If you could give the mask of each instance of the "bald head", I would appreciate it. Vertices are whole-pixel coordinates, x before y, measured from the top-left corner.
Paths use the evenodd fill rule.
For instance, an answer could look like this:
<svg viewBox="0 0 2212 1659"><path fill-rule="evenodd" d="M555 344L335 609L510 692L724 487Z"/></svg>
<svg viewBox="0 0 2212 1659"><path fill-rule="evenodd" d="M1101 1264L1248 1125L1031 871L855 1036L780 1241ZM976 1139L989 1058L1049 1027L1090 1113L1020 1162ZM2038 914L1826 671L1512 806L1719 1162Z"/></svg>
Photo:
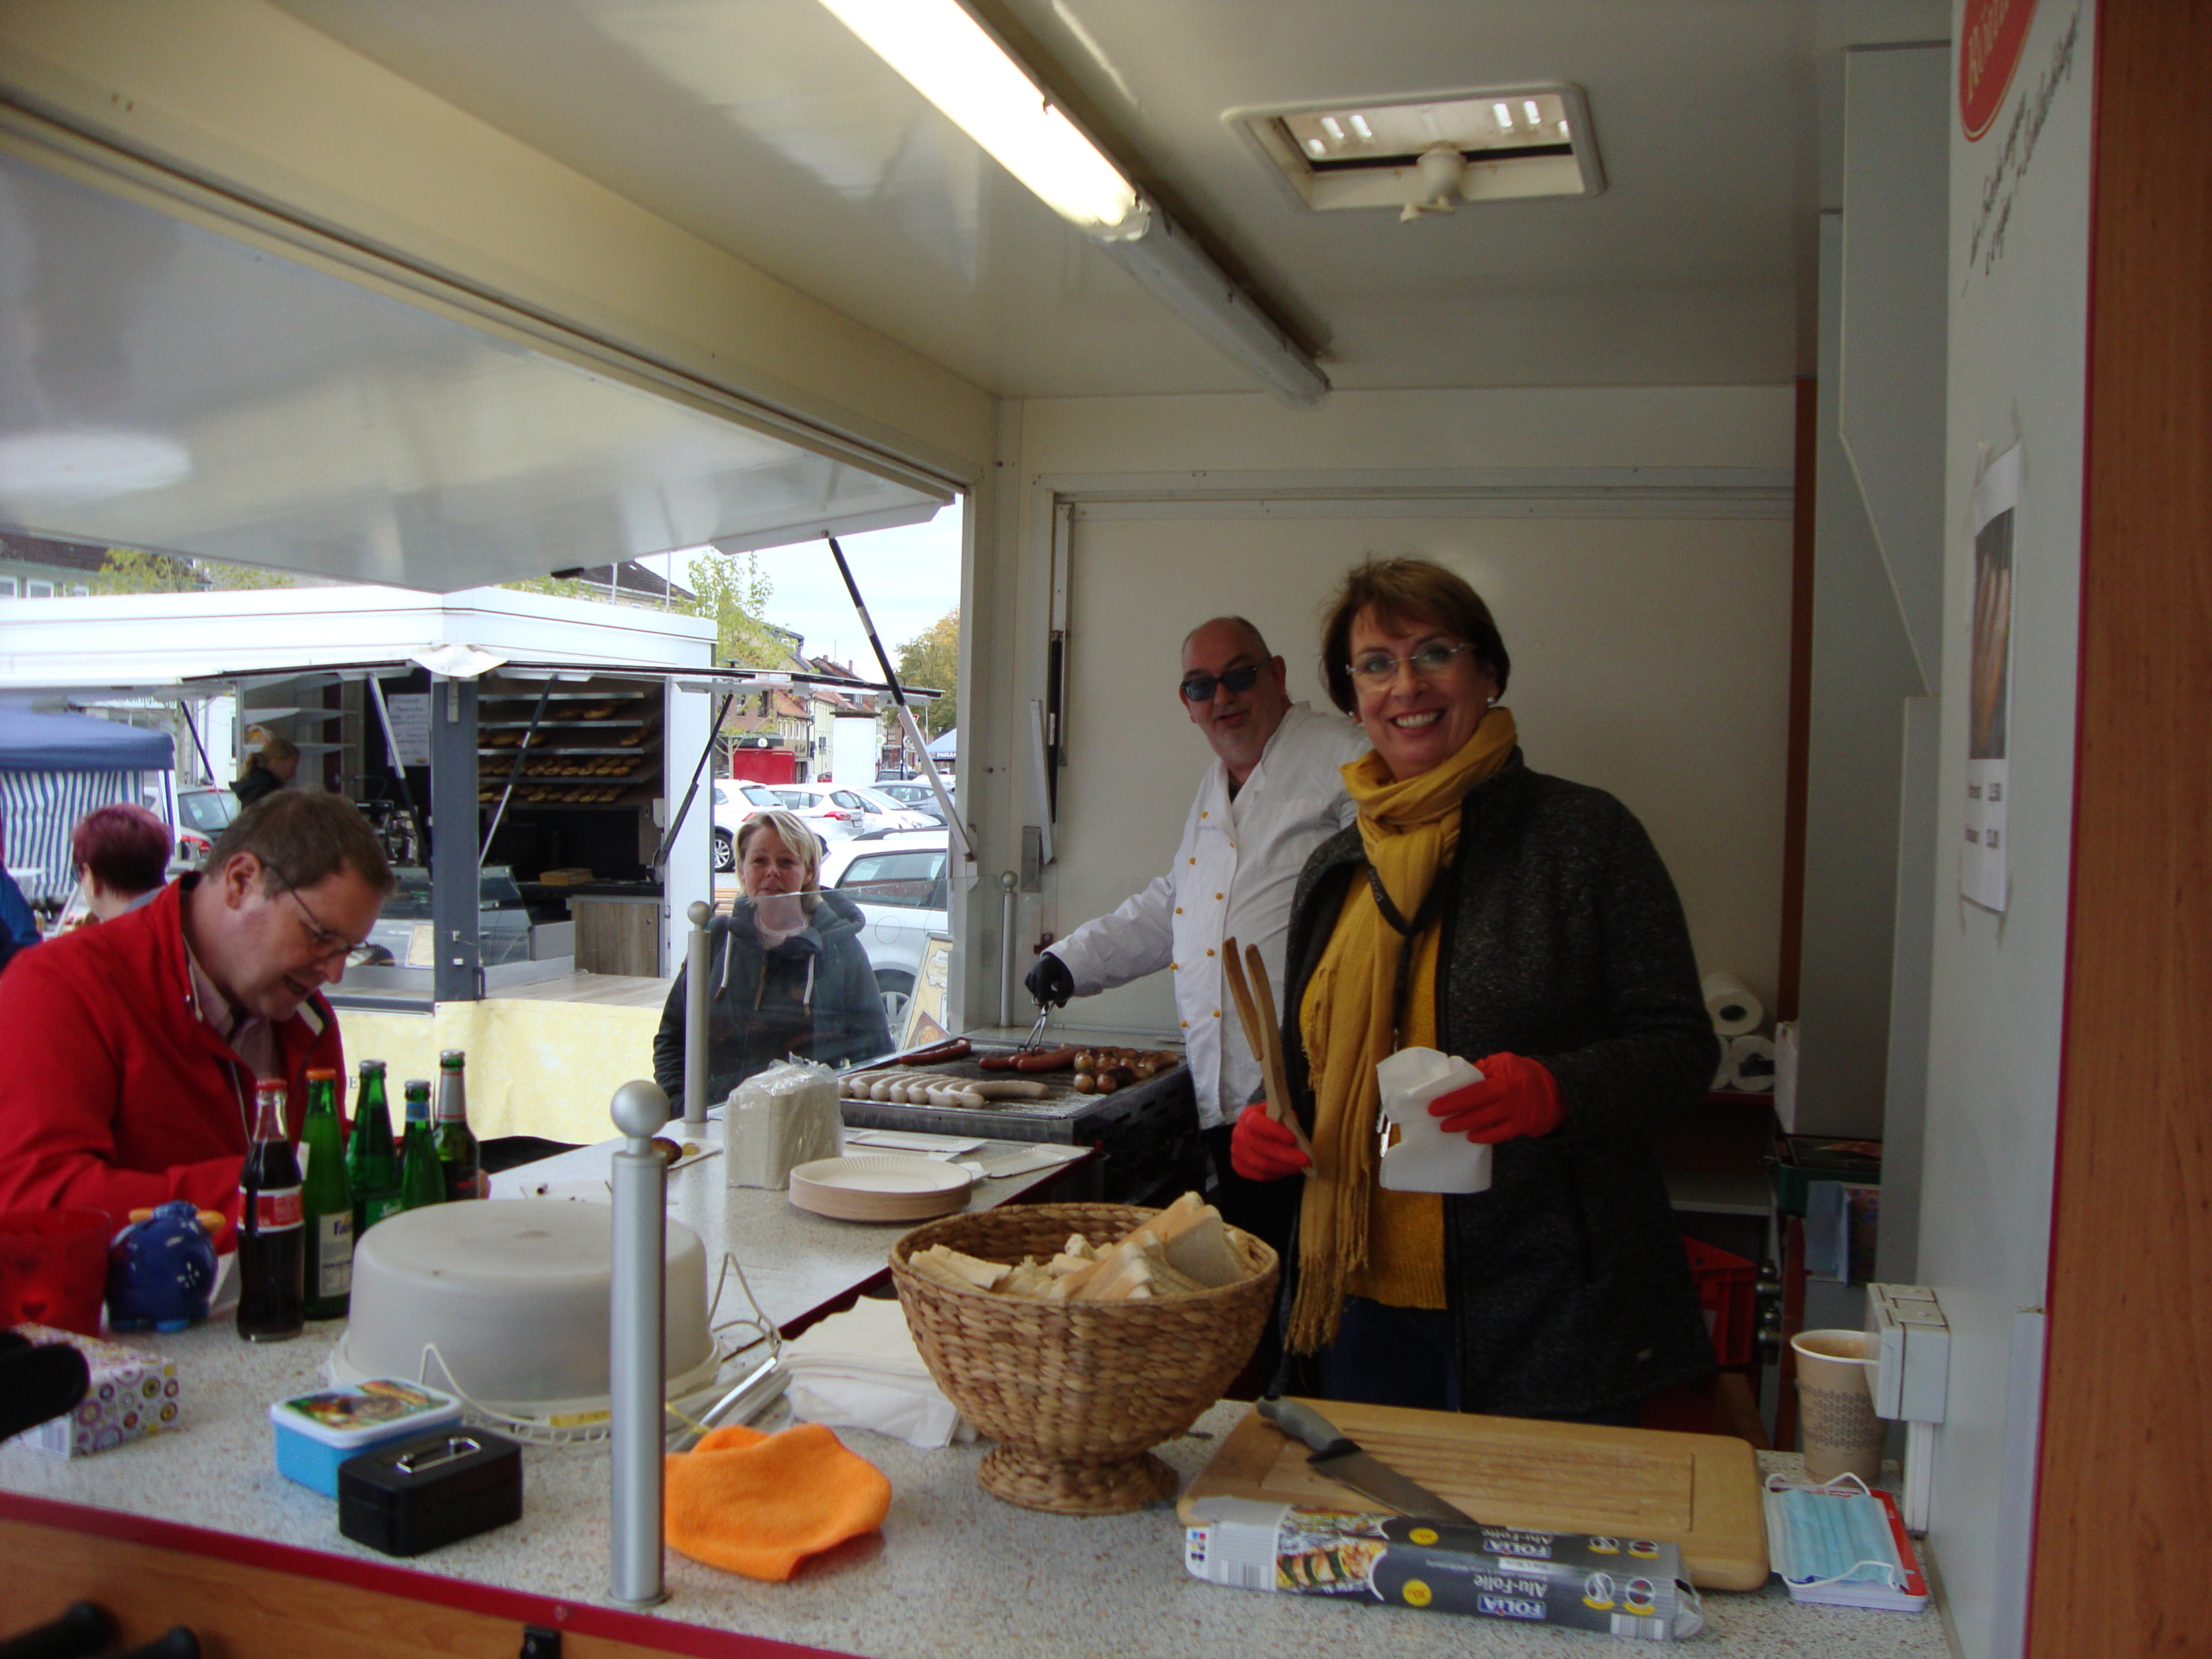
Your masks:
<svg viewBox="0 0 2212 1659"><path fill-rule="evenodd" d="M1181 647L1186 658L1192 644L1203 633L1212 633L1217 641L1227 644L1230 649L1242 650L1255 660L1265 661L1272 655L1261 632L1254 623L1241 616L1225 615L1211 619L1198 625L1185 636Z"/></svg>
<svg viewBox="0 0 2212 1659"><path fill-rule="evenodd" d="M1190 720L1202 730L1235 786L1240 786L1249 776L1289 708L1284 659L1271 655L1261 633L1248 620L1231 616L1211 619L1192 630L1184 640L1179 696ZM1206 694L1195 699L1189 694L1200 689Z"/></svg>

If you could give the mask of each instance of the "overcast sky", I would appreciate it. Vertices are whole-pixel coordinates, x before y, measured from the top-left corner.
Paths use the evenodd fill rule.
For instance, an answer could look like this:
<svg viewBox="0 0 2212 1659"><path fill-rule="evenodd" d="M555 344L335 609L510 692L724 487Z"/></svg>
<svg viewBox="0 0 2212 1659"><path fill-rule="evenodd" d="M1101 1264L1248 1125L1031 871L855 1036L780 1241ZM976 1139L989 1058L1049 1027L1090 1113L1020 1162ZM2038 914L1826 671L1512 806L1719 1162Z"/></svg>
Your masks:
<svg viewBox="0 0 2212 1659"><path fill-rule="evenodd" d="M927 524L839 537L857 583L895 665L899 645L920 633L959 603L962 506L956 501ZM876 671L869 647L825 542L817 541L763 551L759 558L773 587L766 608L766 620L804 634L807 654L832 658L874 677ZM658 572L673 565L672 580L687 587L690 553L682 551L643 561Z"/></svg>

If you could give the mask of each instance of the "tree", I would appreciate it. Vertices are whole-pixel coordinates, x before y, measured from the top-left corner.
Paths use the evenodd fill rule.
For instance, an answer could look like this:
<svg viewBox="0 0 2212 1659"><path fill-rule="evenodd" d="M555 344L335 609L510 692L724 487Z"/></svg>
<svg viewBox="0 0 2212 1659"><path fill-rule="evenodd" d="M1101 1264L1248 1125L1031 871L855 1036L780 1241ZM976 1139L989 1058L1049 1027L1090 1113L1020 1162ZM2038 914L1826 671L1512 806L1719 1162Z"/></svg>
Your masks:
<svg viewBox="0 0 2212 1659"><path fill-rule="evenodd" d="M203 588L189 559L129 549L110 548L88 586L98 594L196 592Z"/></svg>
<svg viewBox="0 0 2212 1659"><path fill-rule="evenodd" d="M680 612L712 620L717 627L717 658L723 663L744 667L771 668L788 666L790 646L765 620L765 608L772 592L772 583L753 551L737 556L714 551L694 556L689 579L695 598L675 607Z"/></svg>
<svg viewBox="0 0 2212 1659"><path fill-rule="evenodd" d="M89 585L97 594L147 594L289 588L296 585L292 575L258 569L130 549L110 548Z"/></svg>
<svg viewBox="0 0 2212 1659"><path fill-rule="evenodd" d="M946 695L932 702L916 701L916 718L925 736L932 740L956 727L957 721L957 666L960 632L959 610L956 607L920 633L898 647L896 669L901 684L943 690Z"/></svg>

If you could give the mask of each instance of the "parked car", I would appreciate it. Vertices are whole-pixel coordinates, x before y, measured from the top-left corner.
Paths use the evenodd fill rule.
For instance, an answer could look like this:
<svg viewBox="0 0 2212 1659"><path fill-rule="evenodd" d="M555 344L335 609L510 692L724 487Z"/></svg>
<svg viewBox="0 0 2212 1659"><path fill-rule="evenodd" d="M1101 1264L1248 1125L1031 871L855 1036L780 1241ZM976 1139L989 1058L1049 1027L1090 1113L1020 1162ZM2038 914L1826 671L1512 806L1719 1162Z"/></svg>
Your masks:
<svg viewBox="0 0 2212 1659"><path fill-rule="evenodd" d="M917 831L893 831L842 840L824 858L821 879L823 887L837 890L857 904L867 921L861 938L868 955L894 1042L902 1030L930 935L948 932L948 834L943 827Z"/></svg>
<svg viewBox="0 0 2212 1659"><path fill-rule="evenodd" d="M226 787L183 788L177 791L176 843L171 868L197 870L204 868L214 841L238 814L238 798Z"/></svg>
<svg viewBox="0 0 2212 1659"><path fill-rule="evenodd" d="M828 840L842 840L874 829L925 829L934 827L931 819L867 788L832 783L780 785L773 786L783 804L815 827Z"/></svg>
<svg viewBox="0 0 2212 1659"><path fill-rule="evenodd" d="M743 779L717 779L713 785L713 869L720 874L736 870L735 838L744 822L763 809L779 808L785 804L770 786Z"/></svg>
<svg viewBox="0 0 2212 1659"><path fill-rule="evenodd" d="M926 780L879 779L872 787L874 791L912 810L924 814L938 823L944 823L943 809L935 791Z"/></svg>

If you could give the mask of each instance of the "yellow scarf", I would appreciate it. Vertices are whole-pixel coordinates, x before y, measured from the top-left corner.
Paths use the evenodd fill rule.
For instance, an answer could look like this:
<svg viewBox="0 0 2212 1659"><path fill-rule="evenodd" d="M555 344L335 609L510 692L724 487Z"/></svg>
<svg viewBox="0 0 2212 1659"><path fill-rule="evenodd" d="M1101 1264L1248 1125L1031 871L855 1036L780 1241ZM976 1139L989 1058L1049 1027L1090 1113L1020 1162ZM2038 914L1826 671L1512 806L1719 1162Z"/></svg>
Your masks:
<svg viewBox="0 0 2212 1659"><path fill-rule="evenodd" d="M1376 1189L1378 1089L1375 1068L1394 1051L1394 999L1405 940L1379 910L1371 890L1357 874L1300 1006L1300 1027L1316 1107L1312 1133L1317 1172L1303 1194L1299 1243L1300 1275L1287 1338L1293 1352L1313 1353L1334 1340L1347 1281L1367 1265L1370 1209ZM1368 860L1401 918L1410 921L1457 848L1465 795L1505 765L1518 740L1510 709L1491 709L1467 741L1448 761L1412 778L1395 782L1375 752L1342 767ZM1414 947L1433 958L1440 931L1431 925Z"/></svg>

